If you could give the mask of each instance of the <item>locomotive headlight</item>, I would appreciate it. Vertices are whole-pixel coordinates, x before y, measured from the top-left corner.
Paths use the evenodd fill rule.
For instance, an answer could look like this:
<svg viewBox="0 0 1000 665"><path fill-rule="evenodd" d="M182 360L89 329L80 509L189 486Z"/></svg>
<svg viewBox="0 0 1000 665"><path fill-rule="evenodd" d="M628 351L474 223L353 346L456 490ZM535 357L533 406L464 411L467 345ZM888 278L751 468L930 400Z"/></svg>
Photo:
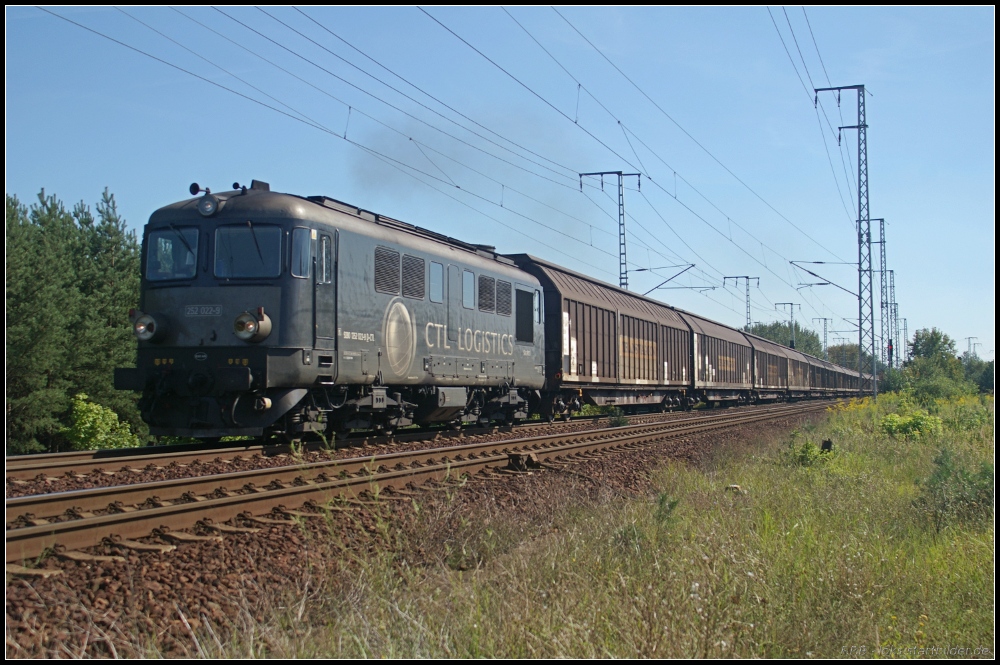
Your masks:
<svg viewBox="0 0 1000 665"><path fill-rule="evenodd" d="M147 314L143 314L136 318L133 324L133 332L138 340L154 342L162 339L165 333L165 326L162 322L158 322L152 315Z"/></svg>
<svg viewBox="0 0 1000 665"><path fill-rule="evenodd" d="M218 211L220 202L218 198L210 194L205 194L198 202L197 206L199 213L206 217L209 217L213 215Z"/></svg>
<svg viewBox="0 0 1000 665"><path fill-rule="evenodd" d="M271 331L271 320L264 312L262 306L255 312L245 311L237 317L234 322L234 333L240 340L251 342L259 342L267 338Z"/></svg>

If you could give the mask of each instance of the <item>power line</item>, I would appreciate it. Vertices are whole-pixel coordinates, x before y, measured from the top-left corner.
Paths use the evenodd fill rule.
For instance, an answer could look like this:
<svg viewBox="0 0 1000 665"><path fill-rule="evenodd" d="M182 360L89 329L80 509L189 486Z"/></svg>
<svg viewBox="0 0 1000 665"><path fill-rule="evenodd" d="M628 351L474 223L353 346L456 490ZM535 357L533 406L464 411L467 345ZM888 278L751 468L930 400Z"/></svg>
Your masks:
<svg viewBox="0 0 1000 665"><path fill-rule="evenodd" d="M769 7L768 6L767 10L780 41L792 67L806 94L807 98L813 99L809 88L807 88L801 76L788 48ZM812 85L812 80L810 76L800 49L798 51L808 78ZM788 20L787 12L785 12L785 16L797 48L798 50L798 45L794 35L794 31L792 30L790 20ZM831 170L835 172L833 173L838 192L840 194L839 180L838 180L831 161ZM822 125L820 122L820 131L825 150L827 150L828 159L829 161L829 153L826 145L825 138L822 137ZM826 116L825 107L823 113L832 134L833 130L832 124ZM843 202L843 198L841 194L841 200L846 212L846 203ZM845 179L846 177L846 164L845 167ZM817 110L817 120L819 120ZM847 217L851 217L850 212Z"/></svg>
<svg viewBox="0 0 1000 665"><path fill-rule="evenodd" d="M454 124L464 130L469 132L478 137L500 148L516 154L508 148L507 148L484 136L465 127L453 119L448 117L436 110L417 100L381 79L368 72L357 65L330 50L318 42L312 39L293 27L257 6L258 10L300 36L323 50L332 56L340 60L346 64L390 89L400 95L432 113ZM296 8L297 11L330 34L344 41L338 36L324 26ZM565 166L559 164L536 153L532 153L541 158L564 169L572 170ZM543 168L551 170L550 168L526 158L521 155L517 156ZM406 82L412 87L416 88L413 84L409 84L409 82L396 75L397 77ZM512 144L517 145L512 141L503 137L500 137ZM497 135L497 136L501 136L495 132L488 130ZM360 53L362 52L358 49L355 49ZM423 94L427 94L420 90Z"/></svg>
<svg viewBox="0 0 1000 665"><path fill-rule="evenodd" d="M243 22L228 14L217 7L212 7L218 12L247 29L282 49L317 68L327 74L377 101L430 128L455 140L471 148L509 164L515 167L541 177L546 177L534 173L527 169L495 155L458 137L435 126L398 106L387 101L336 74L310 59L300 54ZM371 116L366 116L392 130L392 128ZM572 186L549 179L554 183L572 189ZM557 173L549 167L532 162L541 167L551 171ZM347 102L337 99L338 101L346 106L350 106ZM438 112L428 109L437 114L441 116Z"/></svg>
<svg viewBox="0 0 1000 665"><path fill-rule="evenodd" d="M807 15L805 7L803 5L802 9L809 31L811 37L818 57L828 84L832 88L832 84L821 55Z"/></svg>
<svg viewBox="0 0 1000 665"><path fill-rule="evenodd" d="M500 69L506 74L512 78L513 78L521 85L530 91L537 97L544 100L547 104L558 112L562 115L567 119L569 119L569 117L564 113L560 111L553 105L542 98L538 93L531 89L523 83L517 79L511 74L495 63L491 60L490 61L490 62ZM543 48L543 51L551 58L556 61L556 62L564 72L566 72L578 85L582 87L582 83L571 74L565 66L556 59L552 55L548 50ZM742 251L752 258L756 262L761 265L770 272L784 281L783 278L782 278L772 271L764 264L759 261L755 260L757 259L751 255L742 247L738 244L734 242L733 242L731 238L726 238ZM696 214L692 209L685 204L681 203L679 199L677 197L674 193L673 197L675 200L686 208L702 221L718 232L718 229L716 228L701 216ZM636 136L633 131L632 134L640 143L663 163L667 166L667 167L673 169L665 161L654 151L637 136ZM615 119L623 129L623 132L626 132L626 139L628 134L627 129L621 121L617 119L611 111L602 103L598 100L597 99L598 102L604 110L608 112L611 117ZM699 195L712 205L712 206L722 214L725 214L721 209L710 200L706 197L699 191L695 188L692 185L692 189L696 189L694 190L699 193ZM666 193L669 194L659 183L650 176L649 176L647 172L647 176L654 185L655 186L659 188ZM813 239L807 234L799 229L805 236L814 242L822 247L829 252L828 248L817 241ZM764 243L758 239L751 233L738 224L736 225L749 235L754 238L758 240L763 248L764 244ZM463 43L467 44L467 45L481 55L483 54L480 52L474 47L465 40L460 38ZM591 43L574 27L573 29L577 31L577 33L587 41L591 46L597 50L595 46ZM620 69L618 70L628 81L634 85L635 85ZM792 284L789 282L785 282L789 287L794 288ZM516 22L519 26L520 27L527 32L521 24ZM623 159L627 164L631 165L631 163L627 160ZM651 207L653 207L651 201L650 203L647 198L647 203L649 203ZM775 255L781 256L778 252L775 251ZM685 181L690 187L691 185L685 179ZM816 308L810 303L809 302L810 307ZM604 54L603 53L601 54L607 61L607 57L602 55ZM588 94L589 94L596 99L588 90ZM559 15L565 20L566 20L560 13ZM538 43L536 39L535 41L533 37L531 38L537 43ZM558 15L558 10L555 10ZM727 219L732 219L727 216ZM723 237L727 237L723 234L722 233ZM631 147L631 142L629 142L629 143ZM676 176L676 171L674 171L674 172ZM662 220L662 215L660 215L660 216ZM568 20L565 22L569 23ZM573 27L571 23L570 25L572 27ZM783 260L788 260L783 258ZM529 36L531 36L529 32ZM489 58L485 59L489 60ZM614 66L612 62L611 64ZM640 88L640 92L642 92L641 90ZM633 151L634 153L634 149L633 147ZM638 155L636 155L637 157L638 159ZM720 271L720 275L722 274ZM440 24L439 20L438 23ZM457 35L454 36L458 37ZM598 52L600 53L599 49ZM618 69L617 66L616 69ZM758 198L760 198L759 195ZM795 226L794 223L793 226ZM831 254L833 254L832 251ZM835 253L834 256L836 256ZM485 57L487 56L482 56ZM648 94L647 97L648 99ZM771 250L774 251L773 249Z"/></svg>
<svg viewBox="0 0 1000 665"><path fill-rule="evenodd" d="M782 10L786 19L793 41L795 45L807 77L809 79L811 87L815 88L813 81L802 53L786 10L782 6Z"/></svg>
<svg viewBox="0 0 1000 665"><path fill-rule="evenodd" d="M811 97L810 92L810 88L806 86L790 53L787 47L769 7L766 8L785 51L800 83L808 98Z"/></svg>
<svg viewBox="0 0 1000 665"><path fill-rule="evenodd" d="M779 211L731 170L672 117L616 65L554 7L551 8L583 39L651 103L668 119L711 158L758 199L785 221L809 239L815 241L802 229Z"/></svg>
<svg viewBox="0 0 1000 665"><path fill-rule="evenodd" d="M493 65L502 72L549 107L578 127L614 155L633 168L637 168L615 150L591 132L568 116L568 115L546 99L485 54L445 25L421 7L417 8L448 32Z"/></svg>
<svg viewBox="0 0 1000 665"><path fill-rule="evenodd" d="M417 172L427 177L449 185L443 179L404 163L358 142L347 138L324 126L311 123L303 119L192 72L142 50L44 8L39 8L44 11L92 33L201 80L297 121L336 137L384 161L391 162L398 167L403 167ZM555 252L575 260L577 258L541 241L534 237L478 210L450 195L448 197L453 199L506 227L533 240ZM503 209L526 220L548 229L576 242L583 242L573 236L558 230L510 208ZM492 205L499 205L482 196L468 190L461 190L472 196ZM598 248L592 248L610 256L614 255Z"/></svg>
<svg viewBox="0 0 1000 665"><path fill-rule="evenodd" d="M526 152L563 169L569 174L576 173L575 169L559 163L520 144L482 124L421 88L372 57L297 7L294 9L341 42L398 79L459 116L488 132Z"/></svg>

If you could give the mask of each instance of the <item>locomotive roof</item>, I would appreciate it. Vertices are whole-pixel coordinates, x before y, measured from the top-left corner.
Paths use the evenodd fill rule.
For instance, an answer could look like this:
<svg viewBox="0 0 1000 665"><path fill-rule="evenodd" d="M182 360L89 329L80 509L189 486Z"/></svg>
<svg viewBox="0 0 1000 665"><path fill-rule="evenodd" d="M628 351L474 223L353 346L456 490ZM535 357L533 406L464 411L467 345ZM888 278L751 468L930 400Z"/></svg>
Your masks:
<svg viewBox="0 0 1000 665"><path fill-rule="evenodd" d="M344 227L344 215L360 224L349 229L368 235L378 235L376 228L386 230L386 240L399 233L453 249L467 252L480 258L507 266L509 270L518 270L511 259L497 252L494 246L470 243L386 216L378 214L326 196L303 196L269 191L267 184L254 182L254 187L211 194L222 202L217 216L209 217L223 223L235 212L241 216L280 217L324 222ZM164 206L153 213L149 221L150 225L166 224L187 220L197 213L197 206L202 197L195 197ZM506 272L499 265L492 268Z"/></svg>

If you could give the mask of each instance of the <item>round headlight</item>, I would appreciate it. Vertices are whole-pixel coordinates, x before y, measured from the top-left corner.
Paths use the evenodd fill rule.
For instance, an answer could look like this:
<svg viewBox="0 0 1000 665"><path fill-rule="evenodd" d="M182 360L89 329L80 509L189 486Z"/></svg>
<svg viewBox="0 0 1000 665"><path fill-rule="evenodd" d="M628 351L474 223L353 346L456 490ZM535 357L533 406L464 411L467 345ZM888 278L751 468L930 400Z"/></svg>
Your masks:
<svg viewBox="0 0 1000 665"><path fill-rule="evenodd" d="M251 342L259 342L267 338L271 330L271 322L269 317L261 311L256 314L249 312L244 312L237 317L234 322L234 333L240 340Z"/></svg>
<svg viewBox="0 0 1000 665"><path fill-rule="evenodd" d="M199 213L206 217L209 217L215 214L219 208L219 199L212 195L207 194L198 201L197 206Z"/></svg>
<svg viewBox="0 0 1000 665"><path fill-rule="evenodd" d="M136 337L141 341L152 341L157 337L160 332L159 326L153 316L147 314L143 314L135 320L133 327L133 331Z"/></svg>

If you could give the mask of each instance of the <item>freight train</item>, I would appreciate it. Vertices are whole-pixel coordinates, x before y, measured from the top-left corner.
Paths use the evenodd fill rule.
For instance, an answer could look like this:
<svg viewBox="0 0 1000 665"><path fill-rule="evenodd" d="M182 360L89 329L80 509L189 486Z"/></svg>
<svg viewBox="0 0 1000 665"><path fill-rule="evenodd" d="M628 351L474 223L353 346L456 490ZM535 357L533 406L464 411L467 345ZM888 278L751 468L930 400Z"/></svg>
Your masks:
<svg viewBox="0 0 1000 665"><path fill-rule="evenodd" d="M219 194L192 184L191 198L154 211L143 232L140 304L130 315L138 346L136 367L115 369L115 388L140 392L139 409L152 434L211 439L229 435L299 437L313 431L332 437L353 429L391 430L411 424L513 422L537 414L550 420L590 404L666 410L852 395L869 388L872 378L525 254L502 255L491 246L470 244L323 196L307 197L271 192L268 183L256 181Z"/></svg>

